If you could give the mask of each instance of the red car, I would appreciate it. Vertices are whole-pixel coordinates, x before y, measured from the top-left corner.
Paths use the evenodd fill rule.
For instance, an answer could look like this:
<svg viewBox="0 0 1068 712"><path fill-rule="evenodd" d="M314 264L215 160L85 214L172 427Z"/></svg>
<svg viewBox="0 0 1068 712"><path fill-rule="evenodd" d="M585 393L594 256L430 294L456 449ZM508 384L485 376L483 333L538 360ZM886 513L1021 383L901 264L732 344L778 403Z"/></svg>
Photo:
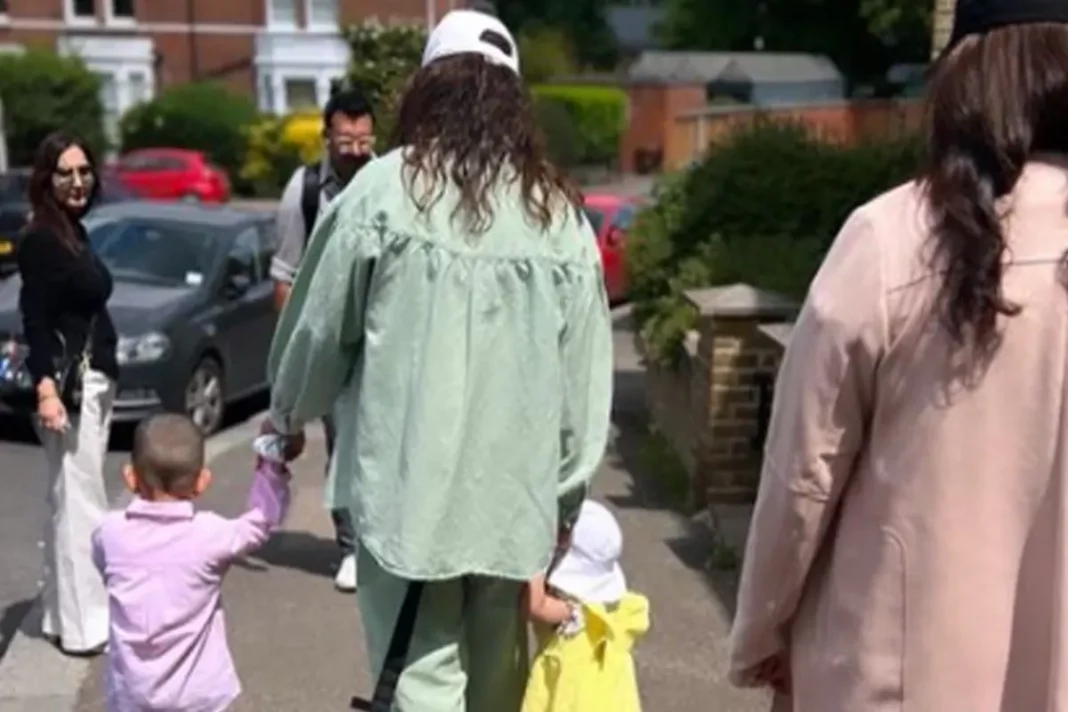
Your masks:
<svg viewBox="0 0 1068 712"><path fill-rule="evenodd" d="M625 256L625 246L627 233L632 227L639 211L645 206L641 199L609 194L590 194L585 197L585 212L596 234L604 268L606 287L610 303L615 304L625 300L628 290Z"/></svg>
<svg viewBox="0 0 1068 712"><path fill-rule="evenodd" d="M137 150L123 155L114 167L117 176L130 189L147 199L162 200L178 200L203 203L223 203L229 201L231 189L229 179L224 171L210 162L203 153L191 150L160 148Z"/></svg>

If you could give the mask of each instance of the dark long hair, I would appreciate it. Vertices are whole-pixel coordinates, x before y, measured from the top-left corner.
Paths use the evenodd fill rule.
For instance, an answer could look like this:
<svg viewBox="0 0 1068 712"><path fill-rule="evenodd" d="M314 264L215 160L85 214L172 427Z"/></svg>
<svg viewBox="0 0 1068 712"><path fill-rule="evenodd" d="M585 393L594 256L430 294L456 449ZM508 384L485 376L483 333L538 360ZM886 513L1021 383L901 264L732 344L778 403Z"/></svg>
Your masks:
<svg viewBox="0 0 1068 712"><path fill-rule="evenodd" d="M459 189L460 198L451 215L460 219L470 232L484 232L493 221L493 189L503 181L518 182L528 216L546 230L563 208L581 209L582 193L548 158L544 140L535 120L531 99L520 78L514 72L474 54L463 54L438 60L416 72L403 95L392 145L404 148L409 190L420 210L427 211L441 199L450 181Z"/></svg>
<svg viewBox="0 0 1068 712"><path fill-rule="evenodd" d="M967 37L938 63L929 87L927 129L927 161L922 178L933 219L935 268L944 276L939 301L942 320L955 342L982 357L991 355L999 341L998 318L1017 315L1021 308L1007 299L1001 286L1007 248L1003 224L1006 215L999 211L998 199L1011 194L1027 162L1038 152L1068 153L1068 24L1029 24L1006 27L981 36Z"/></svg>
<svg viewBox="0 0 1068 712"><path fill-rule="evenodd" d="M43 138L37 149L29 186L29 197L32 213L28 229L46 229L58 236L66 246L73 250L81 249L77 221L82 215L74 215L56 199L53 177L57 169L60 156L71 147L81 148L93 170L93 181L89 191L86 207L82 214L91 208L100 191L100 183L96 160L90 148L82 141L64 132L56 131Z"/></svg>

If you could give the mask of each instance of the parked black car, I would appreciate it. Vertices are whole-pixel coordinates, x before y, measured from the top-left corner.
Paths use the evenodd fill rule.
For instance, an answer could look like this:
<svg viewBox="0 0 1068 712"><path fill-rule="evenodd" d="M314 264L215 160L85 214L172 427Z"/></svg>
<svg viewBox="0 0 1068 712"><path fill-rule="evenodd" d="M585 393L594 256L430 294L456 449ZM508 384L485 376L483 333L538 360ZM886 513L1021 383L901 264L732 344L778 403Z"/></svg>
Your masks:
<svg viewBox="0 0 1068 712"><path fill-rule="evenodd" d="M188 413L207 434L219 429L227 406L237 400L266 390L266 360L274 329L273 286L267 271L275 246L274 226L269 214L188 205L132 202L101 207L84 220L91 243L113 274L115 289L109 305L119 336L120 375L114 413L115 422L132 422L158 410ZM21 281L17 275L0 284L0 379L8 378L27 391L33 386L22 364L21 320L17 305ZM28 399L15 397L0 403L0 412L17 412Z"/></svg>
<svg viewBox="0 0 1068 712"><path fill-rule="evenodd" d="M0 174L0 279L16 271L15 254L20 233L27 222L30 210L28 199L28 190L31 171L27 168L19 168ZM97 204L102 205L138 200L138 196L122 184L116 176L108 171L101 174L101 189Z"/></svg>

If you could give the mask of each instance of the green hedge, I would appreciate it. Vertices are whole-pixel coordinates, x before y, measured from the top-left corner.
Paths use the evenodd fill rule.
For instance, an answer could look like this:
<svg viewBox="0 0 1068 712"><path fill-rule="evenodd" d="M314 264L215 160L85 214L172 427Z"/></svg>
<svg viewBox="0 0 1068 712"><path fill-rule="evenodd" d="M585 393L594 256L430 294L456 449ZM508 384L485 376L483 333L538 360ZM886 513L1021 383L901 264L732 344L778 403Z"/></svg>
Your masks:
<svg viewBox="0 0 1068 712"><path fill-rule="evenodd" d="M103 122L103 108L100 97L101 81L79 59L42 51L30 51L23 54L0 55L0 98L3 102L6 137L11 165L31 165L36 148L42 139L54 130L65 130L85 141L101 157L107 146Z"/></svg>
<svg viewBox="0 0 1068 712"><path fill-rule="evenodd" d="M799 125L763 122L739 131L712 149L700 163L660 184L654 205L641 215L627 248L635 315L654 359L669 362L694 317L681 295L687 289L740 282L802 298L831 241L852 210L883 191L912 177L918 161L917 143L911 138L850 146L819 142Z"/></svg>
<svg viewBox="0 0 1068 712"><path fill-rule="evenodd" d="M577 142L572 162L564 165L603 165L615 163L618 156L619 144L627 123L628 101L626 93L620 88L599 86L540 86L533 89L536 104L540 106L539 115L544 116L552 112L569 117L571 128L565 129L557 122L542 125L552 150L560 151L555 147L562 143ZM556 105L557 109L548 109L547 105ZM565 131L573 131L574 137L567 135Z"/></svg>
<svg viewBox="0 0 1068 712"><path fill-rule="evenodd" d="M247 146L247 131L257 118L257 111L251 100L220 85L212 83L194 83L177 86L166 91L154 100L135 106L123 116L120 124L122 149L126 151L144 148L171 147L203 151L216 164L227 171L237 190L243 192L239 177Z"/></svg>

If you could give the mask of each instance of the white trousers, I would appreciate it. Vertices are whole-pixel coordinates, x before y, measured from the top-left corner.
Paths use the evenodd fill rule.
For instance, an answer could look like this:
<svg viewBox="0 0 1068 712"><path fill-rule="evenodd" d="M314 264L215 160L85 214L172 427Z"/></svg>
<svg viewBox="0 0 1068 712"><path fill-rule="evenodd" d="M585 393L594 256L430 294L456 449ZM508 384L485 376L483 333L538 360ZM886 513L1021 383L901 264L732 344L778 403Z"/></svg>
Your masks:
<svg viewBox="0 0 1068 712"><path fill-rule="evenodd" d="M84 377L81 413L70 413L70 428L65 432L53 432L38 424L37 431L45 452L49 481L48 498L50 513L44 540L44 585L42 590L43 618L42 631L45 636L57 638L64 650L75 652L90 651L108 640L108 600L101 576L92 560L92 535L108 508L104 471L115 390L115 384L104 374L91 370Z"/></svg>

